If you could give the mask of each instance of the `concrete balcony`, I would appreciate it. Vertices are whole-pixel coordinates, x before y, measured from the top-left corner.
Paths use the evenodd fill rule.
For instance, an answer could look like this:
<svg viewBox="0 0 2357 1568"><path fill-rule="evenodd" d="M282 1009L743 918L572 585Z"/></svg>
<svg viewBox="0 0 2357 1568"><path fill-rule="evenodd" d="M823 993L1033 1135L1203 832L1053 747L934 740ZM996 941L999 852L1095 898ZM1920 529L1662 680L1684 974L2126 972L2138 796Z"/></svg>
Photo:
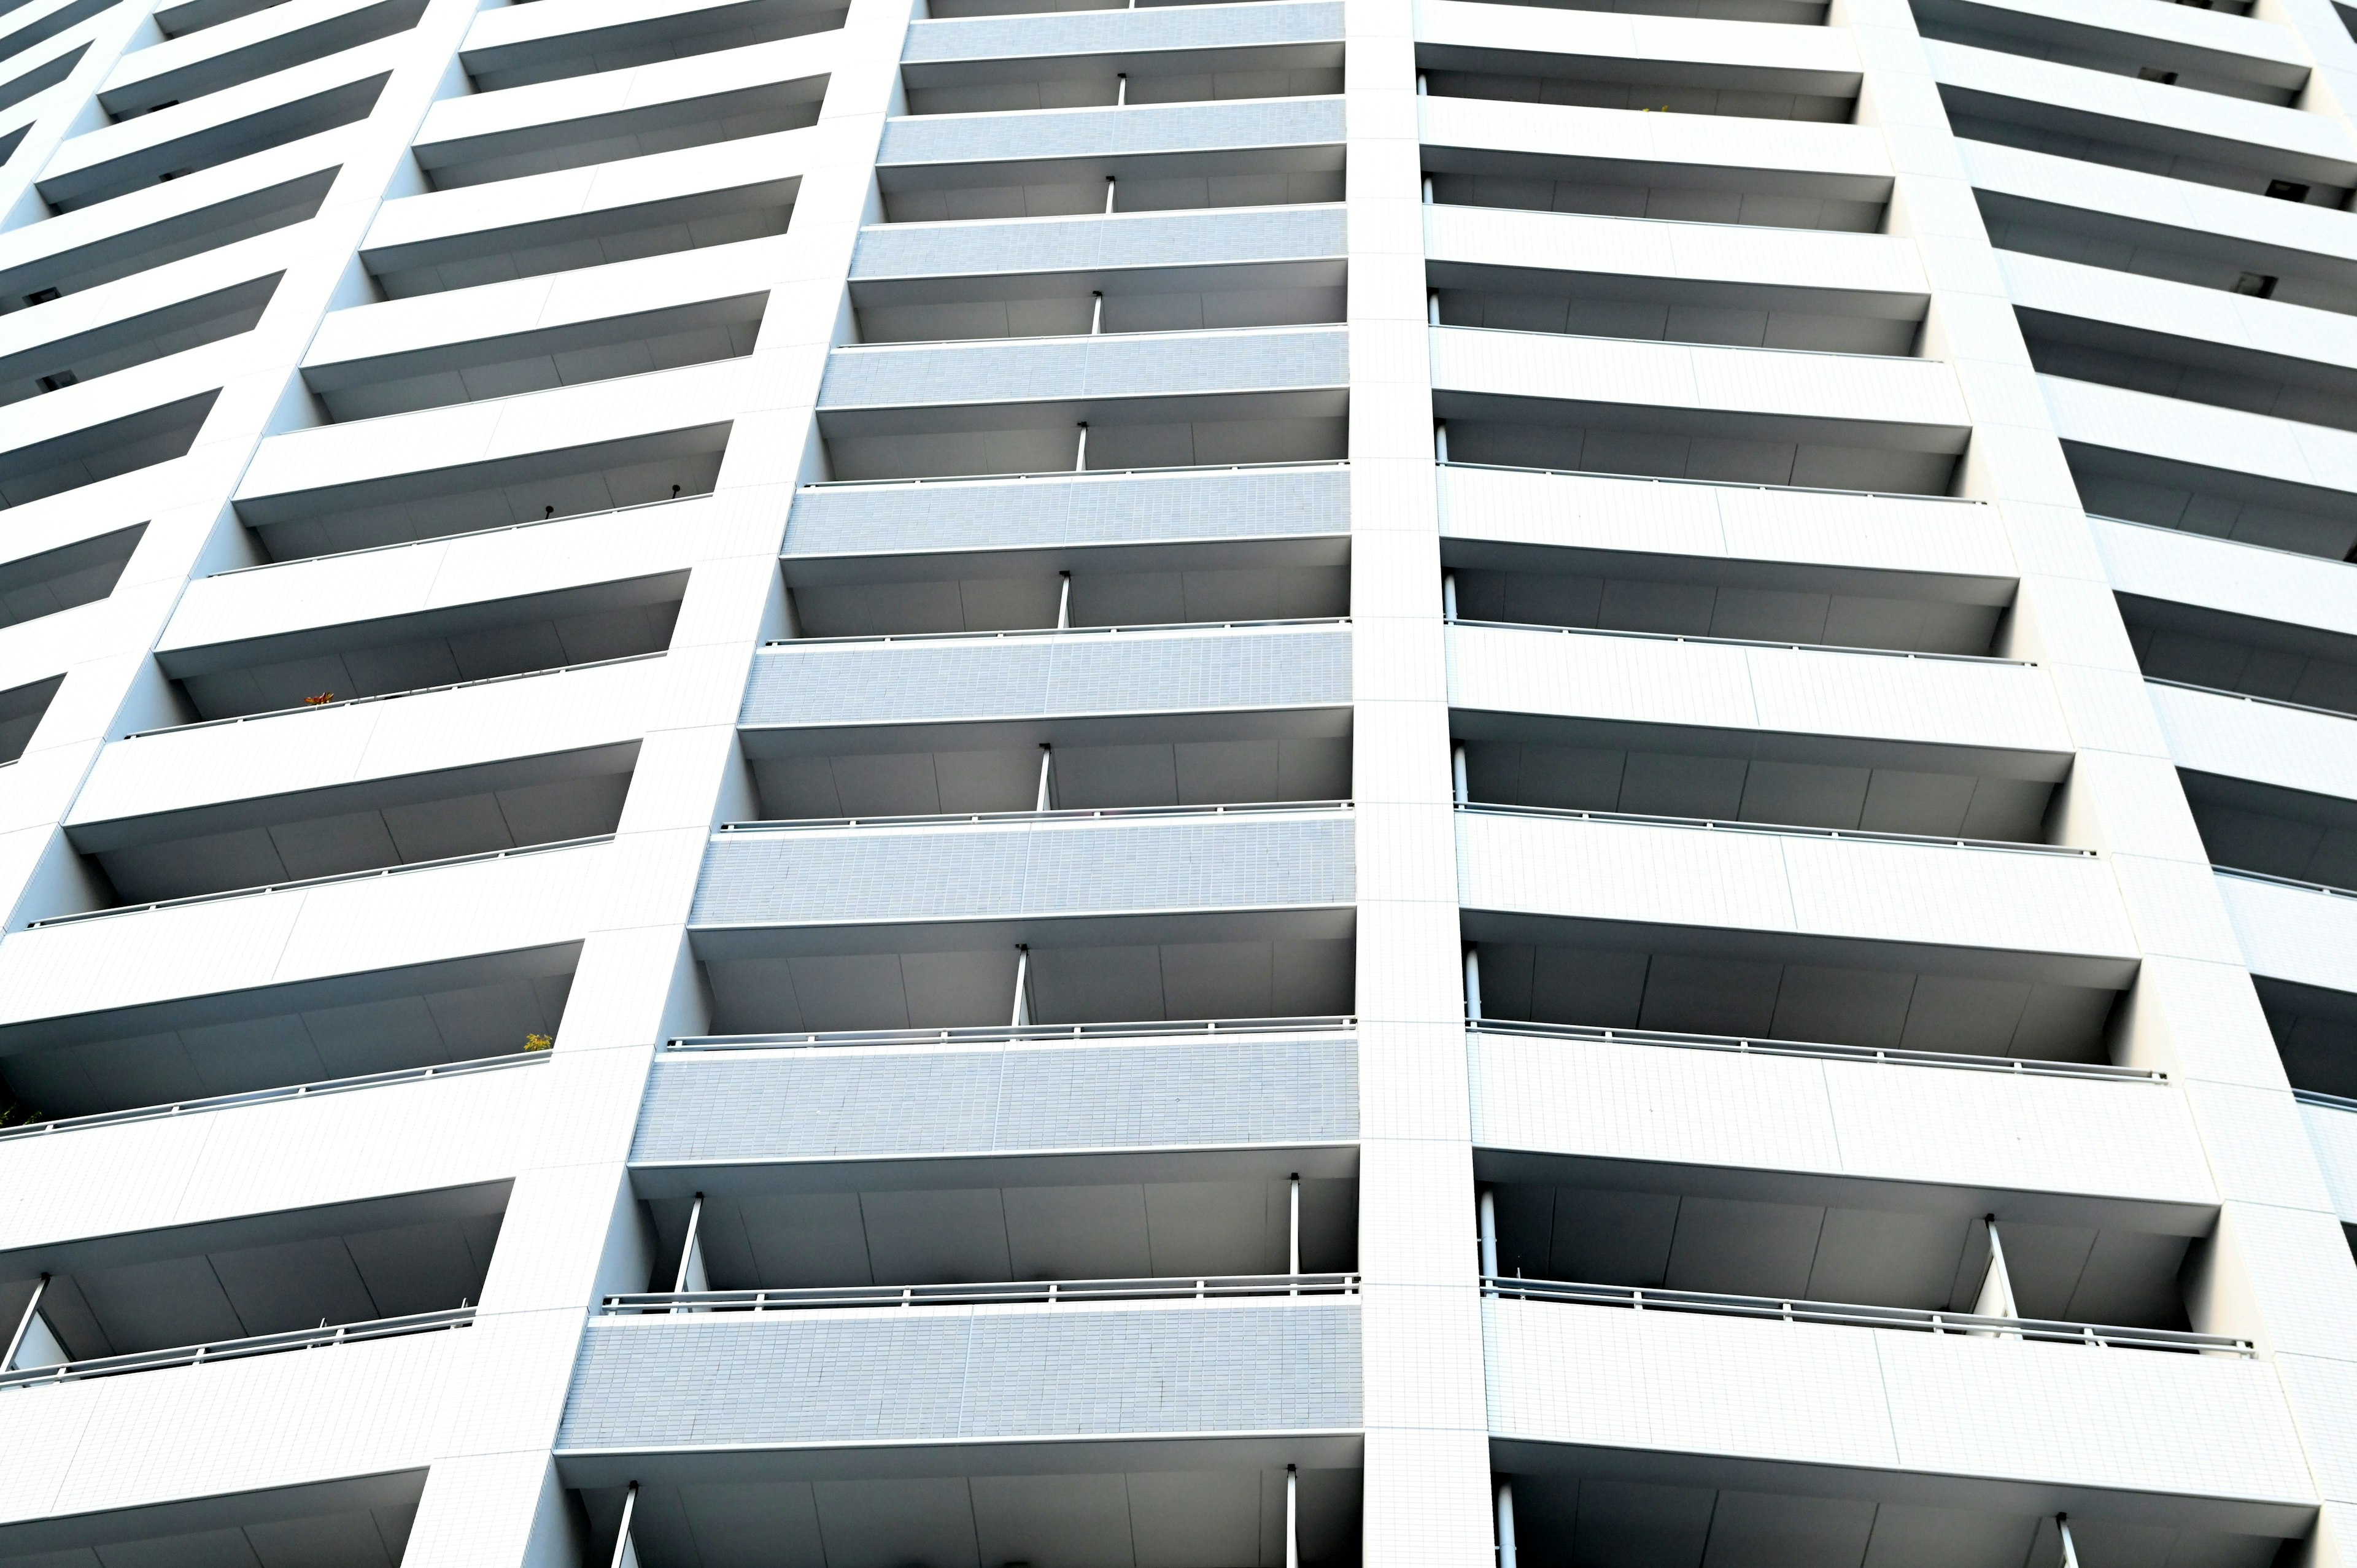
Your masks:
<svg viewBox="0 0 2357 1568"><path fill-rule="evenodd" d="M1425 166L1436 175L1440 200L1459 205L1568 210L1778 227L1874 231L1891 188L1890 166L1878 132L1863 126L1690 114L1641 114L1609 109L1434 97L1419 101Z"/></svg>
<svg viewBox="0 0 2357 1568"><path fill-rule="evenodd" d="M2343 1225L2357 1225L2357 1101L2320 1095L2302 1097L2300 1114L2329 1190L2332 1193L2337 1214Z"/></svg>
<svg viewBox="0 0 2357 1568"><path fill-rule="evenodd" d="M13 1197L0 1222L0 1254L16 1254L107 1236L122 1237L391 1197L505 1183L515 1175L514 1129L534 1119L544 1087L532 1069L552 1058L537 1053L493 1059L494 1065L428 1074L422 1069L367 1083L159 1107L79 1123L70 1122L0 1135L0 1170ZM124 1184L110 1176L130 1168L165 1176L155 1184Z"/></svg>
<svg viewBox="0 0 2357 1568"><path fill-rule="evenodd" d="M1473 1140L1492 1179L1508 1180L1571 1160L1805 1176L1817 1192L1878 1193L1879 1203L1911 1187L1918 1201L1976 1219L2003 1193L2008 1216L2080 1224L2105 1207L2135 1208L2143 1225L2197 1234L2205 1230L2218 1199L2184 1099L2164 1081L2116 1069L1955 1058L1943 1062L1767 1040L1720 1048L1664 1036L1548 1034L1543 1026L1494 1024L1471 1032ZM1753 1176L1748 1193L1778 1191L1775 1177Z"/></svg>
<svg viewBox="0 0 2357 1568"><path fill-rule="evenodd" d="M1902 596L1958 604L2001 605L2011 601L2018 569L1995 508L1948 499L1448 465L1438 472L1444 554L1450 564L1537 570L1546 564L1707 562L1723 578L1799 588Z"/></svg>
<svg viewBox="0 0 2357 1568"><path fill-rule="evenodd" d="M1106 177L1114 177L1128 194L1120 209L1276 205L1339 200L1344 130L1342 101L1337 97L1218 102L1191 104L898 117L887 123L877 170L891 220L1017 216L1026 209L989 194L1023 187L1056 187L1058 204L1073 213L1102 211Z"/></svg>
<svg viewBox="0 0 2357 1568"><path fill-rule="evenodd" d="M1533 96L1533 80L1598 86L1638 81L1651 87L1700 87L1749 94L1836 101L1846 108L1857 96L1862 70L1857 46L1843 29L1793 26L1715 15L1652 15L1523 6L1451 0L1427 0L1417 8L1417 64L1432 74L1432 95L1488 97L1501 90L1518 100Z"/></svg>
<svg viewBox="0 0 2357 1568"><path fill-rule="evenodd" d="M708 498L684 498L662 510L662 527L649 528L649 514L630 510L585 515L457 537L215 574L188 584L157 647L165 671L178 680L271 657L299 656L334 635L340 645L366 646L368 624L414 617L485 615L500 601L685 570L695 541L707 535L716 519Z"/></svg>
<svg viewBox="0 0 2357 1568"><path fill-rule="evenodd" d="M490 764L518 757L633 746L662 704L670 676L662 660L642 659L390 698L355 702L161 731L113 743L103 751L69 822L93 854L119 843L186 833L223 831L221 811L237 804Z"/></svg>
<svg viewBox="0 0 2357 1568"><path fill-rule="evenodd" d="M2357 601L2351 595L2352 575L2346 563L2178 529L2149 526L2098 518L2093 522L2115 593L2186 606L2258 622L2276 622L2345 636L2357 635Z"/></svg>
<svg viewBox="0 0 2357 1568"><path fill-rule="evenodd" d="M2253 16L2188 9L2185 16L2149 16L2134 0L2075 0L2052 9L2037 9L2018 0L1934 0L1922 21L1925 37L1971 42L2035 59L2061 59L2093 70L2133 78L2140 69L2169 70L2180 88L2275 104L2291 104L2309 79L2309 57L2291 28Z"/></svg>
<svg viewBox="0 0 2357 1568"><path fill-rule="evenodd" d="M902 54L903 80L920 91L942 80L974 80L934 68L996 63L1036 75L1060 57L1094 57L1105 71L1149 69L1206 73L1224 70L1275 69L1297 58L1269 53L1276 46L1325 44L1338 47L1299 59L1339 65L1343 29L1342 7L1331 0L1294 0L1290 3L1192 5L1143 10L1083 11L920 20L909 27ZM1231 60L1232 51L1250 51Z"/></svg>
<svg viewBox="0 0 2357 1568"><path fill-rule="evenodd" d="M1153 418L1168 401L1200 402L1287 393L1329 415L1340 413L1350 376L1346 328L1260 328L1256 329L838 349L830 356L819 399L821 420L830 435L881 434L915 409L974 406L976 419L1011 404L1025 411L996 416L1002 421L1068 412L1083 414L1103 403L1125 406L1134 419Z"/></svg>
<svg viewBox="0 0 2357 1568"><path fill-rule="evenodd" d="M2221 871L2216 884L2243 950L2245 963L2256 977L2328 992L2357 993L2357 897L2340 891Z"/></svg>
<svg viewBox="0 0 2357 1568"><path fill-rule="evenodd" d="M290 4L125 54L98 93L101 104L118 120L231 88L414 27L424 7L417 0L295 0Z"/></svg>
<svg viewBox="0 0 2357 1568"><path fill-rule="evenodd" d="M794 495L783 552L789 580L798 584L855 579L855 561L883 556L921 556L942 574L952 574L978 557L1018 552L1124 562L1183 548L1191 562L1212 551L1282 543L1287 559L1338 564L1347 545L1350 475L1340 464L1157 473L1039 475L1001 479L806 487Z"/></svg>
<svg viewBox="0 0 2357 1568"><path fill-rule="evenodd" d="M490 91L623 69L653 59L682 58L838 28L845 11L834 0L656 0L647 5L624 5L616 0L588 0L537 15L525 7L480 12L473 18L460 58L478 91Z"/></svg>
<svg viewBox="0 0 2357 1568"><path fill-rule="evenodd" d="M1339 206L1303 206L1176 212L1097 214L955 222L882 224L862 230L850 273L856 297L894 299L920 293L928 297L946 292L939 279L1006 276L1031 278L1042 290L1063 285L1086 288L1110 276L1157 278L1164 269L1183 269L1189 277L1204 267L1305 263L1340 259L1346 250L1345 214ZM1182 16L1200 7L1142 13Z"/></svg>
<svg viewBox="0 0 2357 1568"><path fill-rule="evenodd" d="M102 1037L146 1036L175 1026L142 1010L210 998L204 1021L253 1015L238 994L310 987L308 1003L290 999L281 1013L361 1000L350 979L412 966L451 965L491 955L517 955L577 943L603 917L601 900L620 875L619 845L592 844L328 882L307 887L142 910L12 932L0 946L0 1049L33 1049Z"/></svg>
<svg viewBox="0 0 2357 1568"><path fill-rule="evenodd" d="M2134 976L2139 951L2108 865L2084 853L2001 849L1729 826L1717 828L1575 814L1469 809L1458 812L1458 879L1468 933L1482 940L1544 941L1573 922L1676 933L1742 933L1763 953L1780 942L1868 943L1897 955L1939 956L1985 967L2083 987L2121 989Z"/></svg>
<svg viewBox="0 0 2357 1568"><path fill-rule="evenodd" d="M1448 417L1524 424L1584 424L1583 413L1606 406L1642 411L1646 429L1769 442L1804 441L1953 456L1961 452L1971 424L1953 373L1943 363L1881 356L1814 353L1691 344L1560 337L1549 334L1444 328L1431 333L1436 413Z"/></svg>
<svg viewBox="0 0 2357 1568"><path fill-rule="evenodd" d="M2073 746L2049 682L2037 667L1999 660L1889 654L1543 628L1460 625L1449 628L1450 703L1460 721L1500 733L1544 729L1546 718L1603 722L1632 735L1676 726L1716 730L1727 736L1838 737L1889 759L1876 764L2055 781L2066 775Z"/></svg>
<svg viewBox="0 0 2357 1568"><path fill-rule="evenodd" d="M748 827L718 834L710 845L690 919L702 955L719 958L790 943L856 942L858 931L980 924L1013 930L1080 919L1127 919L1142 929L1189 917L1236 925L1239 936L1261 916L1312 916L1322 929L1347 926L1354 893L1351 813L1342 809L1276 806L1225 812L1184 809L1142 813L1068 813L841 828Z"/></svg>
<svg viewBox="0 0 2357 1568"><path fill-rule="evenodd" d="M692 1460L726 1449L747 1453L730 1473L739 1479L807 1477L824 1452L889 1445L959 1467L956 1455L979 1446L1016 1458L1032 1444L1085 1442L1147 1445L1189 1440L1226 1445L1320 1437L1334 1453L1354 1452L1361 1418L1359 1312L1354 1296L1158 1305L1103 1304L594 1317L585 1338L555 1444L561 1475L576 1487L693 1477ZM818 1359L830 1369L823 1392L812 1387L803 1369Z"/></svg>
<svg viewBox="0 0 2357 1568"><path fill-rule="evenodd" d="M2168 738L2171 757L2183 769L2347 800L2357 793L2357 721L2348 716L2219 692L2148 682L2147 689Z"/></svg>
<svg viewBox="0 0 2357 1568"><path fill-rule="evenodd" d="M477 1376L478 1341L492 1332L478 1325L461 1331L422 1333L288 1353L0 1392L0 1438L14 1454L48 1454L41 1485L19 1493L0 1516L0 1541L10 1553L82 1555L147 1546L167 1562L197 1559L229 1529L294 1522L310 1541L382 1552L371 1509L394 1521L414 1509L422 1474L435 1456L447 1390ZM269 1429L279 1439L264 1445L224 1443L223 1432ZM547 1354L550 1347L508 1344L508 1354ZM370 1419L350 1419L363 1406Z"/></svg>
<svg viewBox="0 0 2357 1568"><path fill-rule="evenodd" d="M1356 1168L1358 1058L1352 1034L1339 1019L1331 1025L1153 1026L886 1033L860 1040L823 1036L764 1048L759 1040L683 1043L657 1055L630 1156L639 1191L651 1197L723 1190L729 1170L756 1165L853 1167L871 1182L892 1163L920 1159L942 1184L949 1168L973 1173L980 1186L1017 1185L1082 1159L1138 1170L1211 1161L1205 1177L1347 1176Z"/></svg>
<svg viewBox="0 0 2357 1568"><path fill-rule="evenodd" d="M1493 1298L1482 1303L1492 1449L1499 1468L1537 1476L1600 1472L1627 1479L1770 1491L1781 1466L1817 1496L1932 1498L1934 1479L1947 1488L1940 1502L2024 1514L2124 1515L2154 1525L2277 1537L2305 1534L2315 1509L2313 1487L2274 1367L2238 1356L2165 1354L2014 1339ZM2186 1449L2120 1440L2154 1407L2185 1413L2211 1440ZM1699 1402L1662 1397L1698 1378L1719 1397Z"/></svg>
<svg viewBox="0 0 2357 1568"><path fill-rule="evenodd" d="M910 726L1037 720L1046 717L1319 708L1345 705L1351 700L1349 628L1328 623L1297 627L1180 628L772 645L757 657L738 725L748 732L748 751L790 753L795 733L859 726Z"/></svg>

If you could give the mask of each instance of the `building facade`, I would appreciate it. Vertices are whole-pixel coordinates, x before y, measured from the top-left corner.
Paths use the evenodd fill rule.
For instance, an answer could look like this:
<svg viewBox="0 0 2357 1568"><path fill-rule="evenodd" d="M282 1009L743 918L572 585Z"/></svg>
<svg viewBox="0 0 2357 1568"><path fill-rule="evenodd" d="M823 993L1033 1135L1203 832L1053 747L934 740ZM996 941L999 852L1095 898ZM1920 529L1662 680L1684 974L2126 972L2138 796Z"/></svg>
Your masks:
<svg viewBox="0 0 2357 1568"><path fill-rule="evenodd" d="M16 0L0 29L0 1563L56 1568L2321 1568L2357 1558L2357 41L2329 0L1284 0L1110 6L1077 0Z"/></svg>

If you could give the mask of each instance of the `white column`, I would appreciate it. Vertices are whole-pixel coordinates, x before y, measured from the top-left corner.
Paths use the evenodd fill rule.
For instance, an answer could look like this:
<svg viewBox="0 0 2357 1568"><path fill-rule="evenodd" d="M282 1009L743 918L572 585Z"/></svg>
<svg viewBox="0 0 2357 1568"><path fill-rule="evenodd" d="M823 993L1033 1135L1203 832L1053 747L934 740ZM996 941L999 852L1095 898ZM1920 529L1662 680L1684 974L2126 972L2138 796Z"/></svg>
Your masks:
<svg viewBox="0 0 2357 1568"><path fill-rule="evenodd" d="M1495 1527L1499 1568L1517 1568L1518 1556L1512 1487L1510 1482L1501 1480L1497 1484L1495 1495Z"/></svg>

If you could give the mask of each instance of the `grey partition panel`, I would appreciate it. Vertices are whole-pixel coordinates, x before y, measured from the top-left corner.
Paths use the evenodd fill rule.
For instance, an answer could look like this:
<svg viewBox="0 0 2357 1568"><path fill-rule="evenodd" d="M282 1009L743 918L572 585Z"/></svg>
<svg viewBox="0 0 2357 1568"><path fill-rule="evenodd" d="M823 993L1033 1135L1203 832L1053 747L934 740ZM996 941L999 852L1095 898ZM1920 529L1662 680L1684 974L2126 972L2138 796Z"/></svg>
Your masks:
<svg viewBox="0 0 2357 1568"><path fill-rule="evenodd" d="M909 29L902 58L905 63L1036 57L1090 52L1217 48L1275 44L1339 41L1343 38L1343 6L1327 0L1308 4L1189 5L919 22Z"/></svg>
<svg viewBox="0 0 2357 1568"><path fill-rule="evenodd" d="M914 1053L869 1049L737 1057L694 1053L659 1058L641 1110L630 1158L646 1164L945 1153L1265 1145L1345 1142L1357 1136L1356 1042L1331 1035L1200 1039L1151 1045L1030 1047Z"/></svg>
<svg viewBox="0 0 2357 1568"><path fill-rule="evenodd" d="M1200 635L1089 636L1006 641L936 641L775 649L758 657L738 722L741 726L878 724L1104 713L1192 712L1337 705L1351 702L1351 638L1347 629L1323 628L1312 631L1231 632Z"/></svg>
<svg viewBox="0 0 2357 1568"><path fill-rule="evenodd" d="M822 410L980 403L1003 403L1049 399L1194 394L1343 386L1349 377L1349 333L1342 328L1297 330L1259 330L1197 335L1123 335L1053 339L1011 339L903 348L840 350L830 357L818 400Z"/></svg>
<svg viewBox="0 0 2357 1568"><path fill-rule="evenodd" d="M878 225L863 231L856 250L852 274L855 281L989 272L1023 272L1314 259L1343 256L1346 248L1347 217L1340 206L1305 206L1071 218L1000 222Z"/></svg>
<svg viewBox="0 0 2357 1568"><path fill-rule="evenodd" d="M1350 477L1340 466L1312 468L1101 477L1082 475L942 485L806 488L794 499L783 553L790 557L920 550L1005 549L1348 532Z"/></svg>
<svg viewBox="0 0 2357 1568"><path fill-rule="evenodd" d="M1184 151L1223 151L1253 147L1338 145L1344 139L1343 102L1339 97L1198 103L1182 105L893 118L887 125L878 159L879 167L989 160L1092 157Z"/></svg>
<svg viewBox="0 0 2357 1568"><path fill-rule="evenodd" d="M1164 1306L1127 1311L1053 1309L1032 1313L878 1310L868 1314L708 1315L596 1320L585 1336L555 1446L562 1451L804 1444L1350 1430L1361 1424L1360 1324L1355 1300L1329 1298L1267 1305Z"/></svg>
<svg viewBox="0 0 2357 1568"><path fill-rule="evenodd" d="M690 919L697 926L825 924L1037 918L1103 913L1329 907L1354 899L1352 818L1340 811L1318 817L1236 817L909 830L728 835L714 840L706 856Z"/></svg>

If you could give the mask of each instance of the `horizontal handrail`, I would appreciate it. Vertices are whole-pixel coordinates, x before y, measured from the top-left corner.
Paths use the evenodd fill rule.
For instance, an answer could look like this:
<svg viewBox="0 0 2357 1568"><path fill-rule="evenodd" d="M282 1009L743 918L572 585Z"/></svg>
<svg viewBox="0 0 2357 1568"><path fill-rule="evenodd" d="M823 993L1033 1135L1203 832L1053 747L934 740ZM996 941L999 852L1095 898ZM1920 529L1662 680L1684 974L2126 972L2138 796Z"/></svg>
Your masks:
<svg viewBox="0 0 2357 1568"><path fill-rule="evenodd" d="M1770 823L1477 801L1456 803L1457 811L1580 820L1790 837L1805 837L1925 845L2094 859L2099 852L2086 848L2018 841L1994 841L1943 835L1913 834L1875 830L1825 828L1808 825Z"/></svg>
<svg viewBox="0 0 2357 1568"><path fill-rule="evenodd" d="M734 1311L753 1312L834 1308L996 1305L1052 1305L1090 1301L1191 1300L1357 1294L1361 1277L1354 1273L1250 1275L895 1286L886 1285L636 1294L606 1296L599 1305L602 1315L620 1316Z"/></svg>
<svg viewBox="0 0 2357 1568"><path fill-rule="evenodd" d="M1674 1290L1484 1276L1480 1283L1484 1296L1738 1316L2078 1344L2098 1348L2122 1348L2231 1354L2248 1359L2256 1356L2252 1341L2229 1337L2177 1330L2116 1326L1986 1315Z"/></svg>
<svg viewBox="0 0 2357 1568"><path fill-rule="evenodd" d="M432 545L582 520L706 499L712 492L705 491L608 508L568 513L414 540L328 552L281 561L265 562L206 575L205 580L214 577L301 565L316 562Z"/></svg>
<svg viewBox="0 0 2357 1568"><path fill-rule="evenodd" d="M1351 1015L1315 1015L1289 1018L1159 1021L840 1031L784 1034L675 1037L665 1043L668 1050L707 1051L913 1045L1021 1044L1200 1036L1229 1036L1254 1034L1332 1032L1353 1029L1357 1020Z"/></svg>
<svg viewBox="0 0 2357 1568"><path fill-rule="evenodd" d="M2214 874L2345 898L2357 898L2357 890L2336 886L2289 877L2243 868L2213 864L2212 868Z"/></svg>
<svg viewBox="0 0 2357 1568"><path fill-rule="evenodd" d="M1550 624L1482 620L1460 617L1448 619L1448 625L1495 629L1544 632L1570 636L1588 636L1797 651L1816 651L1884 658L2035 668L2036 661L1985 656L1837 645L1824 645L1776 640L1654 632L1614 628L1557 626Z"/></svg>
<svg viewBox="0 0 2357 1568"><path fill-rule="evenodd" d="M128 740L248 723L291 714L319 712L520 681L558 677L584 671L663 658L668 650L658 650L648 652L405 690L298 705L209 720L203 720L130 733L122 738Z"/></svg>
<svg viewBox="0 0 2357 1568"><path fill-rule="evenodd" d="M2343 710L2327 708L2275 698L2235 692L2192 682L2146 675L2144 679L2147 684L2158 685L2258 704L2319 714L2346 720L2357 717L2357 714Z"/></svg>
<svg viewBox="0 0 2357 1568"><path fill-rule="evenodd" d="M1133 625L1017 628L1000 630L891 634L863 634L820 638L775 639L764 640L763 648L953 640L985 641L1035 638L1054 638L1152 633L1245 630L1276 628L1350 626L1349 617L1326 617L1203 622L1154 623Z"/></svg>
<svg viewBox="0 0 2357 1568"><path fill-rule="evenodd" d="M50 917L28 922L27 929L46 928L167 908L172 908L383 877L456 865L511 858L613 842L615 834L608 833L331 875Z"/></svg>
<svg viewBox="0 0 2357 1568"><path fill-rule="evenodd" d="M2300 1103L2345 1112L2357 1112L2357 1098L2335 1095L2316 1090L2295 1088L2292 1091L2297 1101Z"/></svg>
<svg viewBox="0 0 2357 1568"><path fill-rule="evenodd" d="M1105 330L942 339L912 339L837 345L829 355L862 354L968 348L1015 350L1039 344L1078 341L1100 343L1111 340L1129 342L1153 338L1231 338L1253 335L1280 335L1316 332L1342 333L1350 329L1344 322L1316 322L1280 326L1146 329L1137 331Z"/></svg>
<svg viewBox="0 0 2357 1568"><path fill-rule="evenodd" d="M1068 480L1100 479L1169 475L1205 475L1297 469L1343 469L1349 467L1348 459L1303 459L1216 465L1178 465L1119 468L1033 471L1010 473L810 481L800 487L805 490L863 488L909 487L1017 482L1050 479Z"/></svg>
<svg viewBox="0 0 2357 1568"><path fill-rule="evenodd" d="M70 1361L55 1366L0 1372L0 1389L30 1387L179 1366L188 1366L469 1326L475 1318L475 1307L462 1307L347 1325L250 1337L194 1346Z"/></svg>
<svg viewBox="0 0 2357 1568"><path fill-rule="evenodd" d="M1342 811L1351 809L1353 802L1345 799L1302 801L1070 809L849 818L751 821L722 823L718 832L837 830L851 828L944 825L997 825L1033 822L1071 822L1101 820L1244 815Z"/></svg>
<svg viewBox="0 0 2357 1568"><path fill-rule="evenodd" d="M2166 1073L2104 1063L2086 1063L1809 1042L1485 1018L1469 1019L1469 1028L1481 1034L1695 1049L1749 1055L1850 1060L1895 1065L2165 1084Z"/></svg>
<svg viewBox="0 0 2357 1568"><path fill-rule="evenodd" d="M224 1094L159 1105L24 1123L0 1129L0 1141L28 1135L41 1135L91 1127L126 1123L289 1100L312 1098L382 1085L461 1076L549 1060L550 1051L539 1050L268 1089Z"/></svg>
<svg viewBox="0 0 2357 1568"><path fill-rule="evenodd" d="M1861 499L1888 499L1986 507L1988 503L1975 499L1910 493L1846 489L1829 487L1781 485L1743 481L1701 479L1680 477L1638 475L1584 470L1565 470L1514 465L1476 463L1452 459L1438 463L1439 467L1528 474L1577 478L1598 478L1629 482L1694 487L1715 489L1742 489L1781 494L1845 496Z"/></svg>
<svg viewBox="0 0 2357 1568"><path fill-rule="evenodd" d="M2219 535L2203 533L2194 530L2088 511L2089 520L2203 540L2244 549L2255 550L2336 566L2352 563L2341 558Z"/></svg>

